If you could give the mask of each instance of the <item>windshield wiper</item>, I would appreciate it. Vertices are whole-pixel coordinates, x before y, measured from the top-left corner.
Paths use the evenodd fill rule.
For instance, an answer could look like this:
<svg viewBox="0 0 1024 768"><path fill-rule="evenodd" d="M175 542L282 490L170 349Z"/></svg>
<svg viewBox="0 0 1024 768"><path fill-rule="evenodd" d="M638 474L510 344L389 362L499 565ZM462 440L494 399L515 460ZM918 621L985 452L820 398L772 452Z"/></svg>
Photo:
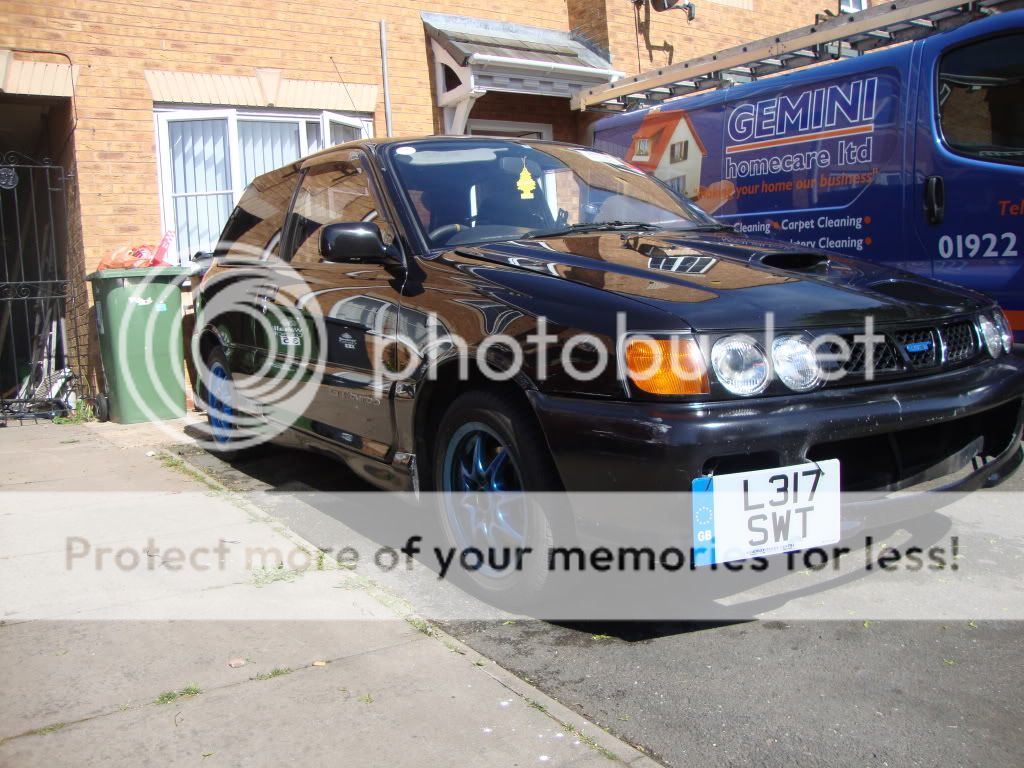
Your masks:
<svg viewBox="0 0 1024 768"><path fill-rule="evenodd" d="M704 224L691 226L683 228L686 231L735 231L735 227L731 225L719 223L714 223L712 224Z"/></svg>
<svg viewBox="0 0 1024 768"><path fill-rule="evenodd" d="M642 231L661 230L660 226L646 222L631 222L615 220L616 221L608 221L570 224L558 229L547 231L537 231L530 233L529 237L539 237L554 236L573 233L597 231L644 230Z"/></svg>

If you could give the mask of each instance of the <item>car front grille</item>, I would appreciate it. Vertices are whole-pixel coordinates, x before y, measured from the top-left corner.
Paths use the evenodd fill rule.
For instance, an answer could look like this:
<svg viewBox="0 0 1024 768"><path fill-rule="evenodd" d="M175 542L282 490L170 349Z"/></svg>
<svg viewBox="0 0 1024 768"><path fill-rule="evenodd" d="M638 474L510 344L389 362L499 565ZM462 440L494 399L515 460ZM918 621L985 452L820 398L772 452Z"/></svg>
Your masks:
<svg viewBox="0 0 1024 768"><path fill-rule="evenodd" d="M944 326L892 330L882 329L874 331L883 338L873 345L873 374L890 375L905 374L964 363L975 358L980 350L973 321L953 322ZM844 347L836 341L823 340L818 346L820 366L828 373L834 375L840 371L855 378L868 376L867 350L862 334L839 334L850 354L844 358ZM835 379L840 385L844 376Z"/></svg>
<svg viewBox="0 0 1024 768"><path fill-rule="evenodd" d="M899 348L903 350L911 367L916 368L932 367L940 361L938 345L936 341L936 333L931 329L917 329L893 332L892 337Z"/></svg>
<svg viewBox="0 0 1024 768"><path fill-rule="evenodd" d="M942 337L946 350L946 362L950 364L963 362L974 357L978 350L977 339L973 324L966 321L948 325L941 330Z"/></svg>
<svg viewBox="0 0 1024 768"><path fill-rule="evenodd" d="M890 340L886 340L873 346L873 369L877 372L899 370L899 357ZM864 373L867 368L867 352L866 345L862 342L854 341L852 336L846 339L851 346L851 353L849 361L844 367L848 373Z"/></svg>
<svg viewBox="0 0 1024 768"><path fill-rule="evenodd" d="M867 369L867 349L863 341L858 341L855 334L843 334L841 336L850 355L843 360L844 346L832 341L819 346L823 358L821 364L826 371L835 372L841 369L847 374L858 375L865 374ZM900 370L900 358L891 340L887 338L873 345L873 372L891 372Z"/></svg>

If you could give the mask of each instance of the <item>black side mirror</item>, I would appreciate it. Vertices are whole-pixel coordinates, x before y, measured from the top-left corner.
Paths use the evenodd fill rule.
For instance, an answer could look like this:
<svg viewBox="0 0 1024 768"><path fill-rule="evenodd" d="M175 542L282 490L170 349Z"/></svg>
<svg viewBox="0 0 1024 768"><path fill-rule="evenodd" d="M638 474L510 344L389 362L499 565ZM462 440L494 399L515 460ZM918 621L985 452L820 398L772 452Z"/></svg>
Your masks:
<svg viewBox="0 0 1024 768"><path fill-rule="evenodd" d="M395 246L384 242L381 231L377 224L369 222L346 222L327 225L322 229L320 237L320 254L324 261L334 263L370 263L374 264L401 263L401 259Z"/></svg>
<svg viewBox="0 0 1024 768"><path fill-rule="evenodd" d="M212 264L214 257L212 253L200 251L196 251L191 258L191 262L188 266L190 275L197 276L203 276L208 271Z"/></svg>

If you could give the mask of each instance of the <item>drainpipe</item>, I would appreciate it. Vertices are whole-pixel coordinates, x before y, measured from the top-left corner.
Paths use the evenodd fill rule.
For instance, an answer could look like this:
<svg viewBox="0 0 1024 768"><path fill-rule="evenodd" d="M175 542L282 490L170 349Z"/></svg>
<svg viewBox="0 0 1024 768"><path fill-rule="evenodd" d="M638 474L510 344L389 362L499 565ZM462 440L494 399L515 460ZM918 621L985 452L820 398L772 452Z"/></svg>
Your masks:
<svg viewBox="0 0 1024 768"><path fill-rule="evenodd" d="M382 67L384 98L385 111L386 133L388 137L393 137L392 124L392 117L390 93L388 69L388 55L386 23L382 18L379 23L380 33L380 44Z"/></svg>

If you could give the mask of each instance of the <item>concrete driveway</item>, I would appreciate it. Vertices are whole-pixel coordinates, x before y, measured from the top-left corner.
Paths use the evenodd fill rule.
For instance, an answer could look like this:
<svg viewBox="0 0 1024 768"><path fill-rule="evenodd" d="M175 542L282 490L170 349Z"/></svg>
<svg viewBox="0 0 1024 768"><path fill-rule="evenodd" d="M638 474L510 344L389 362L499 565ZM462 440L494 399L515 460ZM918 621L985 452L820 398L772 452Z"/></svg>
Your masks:
<svg viewBox="0 0 1024 768"><path fill-rule="evenodd" d="M558 624L526 620L445 622L445 630L518 674L560 702L670 766L1018 765L1024 742L1024 624L1014 621L975 620L967 616L943 621L769 620L729 623L644 623ZM206 454L193 453L185 459L237 490L328 491L369 491L373 490L332 461L314 456L270 449L260 457L229 466ZM345 536L345 522L311 508L291 515L287 524L319 547ZM998 499L989 492L974 496L968 513L982 516ZM1007 556L1021 558L1021 539L1001 541ZM1024 474L1018 474L1000 492L1024 490ZM886 594L866 594L884 606ZM998 500L1004 508L1012 497L1000 495Z"/></svg>

